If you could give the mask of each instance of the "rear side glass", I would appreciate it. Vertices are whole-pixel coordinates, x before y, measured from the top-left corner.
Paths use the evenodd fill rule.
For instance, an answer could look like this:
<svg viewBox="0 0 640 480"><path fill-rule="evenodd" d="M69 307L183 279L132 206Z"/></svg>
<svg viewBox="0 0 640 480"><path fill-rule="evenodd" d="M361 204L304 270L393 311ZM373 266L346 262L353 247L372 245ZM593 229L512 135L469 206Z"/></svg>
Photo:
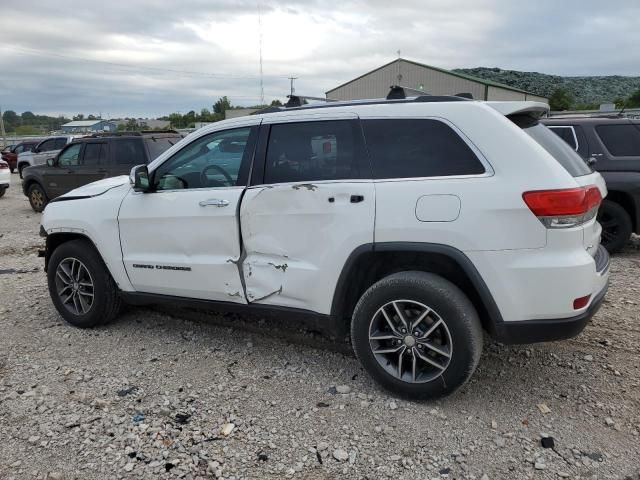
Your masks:
<svg viewBox="0 0 640 480"><path fill-rule="evenodd" d="M592 173L591 169L575 150L557 135L548 128L542 124L535 118L525 114L513 115L508 117L511 121L517 125L526 133L539 144L565 168L574 178Z"/></svg>
<svg viewBox="0 0 640 480"><path fill-rule="evenodd" d="M295 123L277 124L271 126L267 150L264 181L268 184L274 183L350 179L362 178L365 158L361 140L361 134L354 121L348 120L333 120Z"/></svg>
<svg viewBox="0 0 640 480"><path fill-rule="evenodd" d="M362 124L368 149L372 163L373 177L377 179L473 175L485 173L485 168L476 155L460 136L448 125L441 121L429 119L381 119L379 120L364 120Z"/></svg>
<svg viewBox="0 0 640 480"><path fill-rule="evenodd" d="M575 150L578 150L578 145L577 140L574 129L569 126L550 126L549 129L561 138Z"/></svg>
<svg viewBox="0 0 640 480"><path fill-rule="evenodd" d="M67 140L64 138L57 138L55 142L55 148L53 149L58 150L64 148L64 147L67 143Z"/></svg>
<svg viewBox="0 0 640 480"><path fill-rule="evenodd" d="M142 141L139 137L134 139L116 139L113 143L113 158L115 159L115 163L123 165L136 165L145 163L146 158Z"/></svg>
<svg viewBox="0 0 640 480"><path fill-rule="evenodd" d="M87 166L103 164L106 163L106 145L103 143L86 143L83 158L83 165Z"/></svg>
<svg viewBox="0 0 640 480"><path fill-rule="evenodd" d="M176 143L181 140L181 137L172 137L156 138L153 137L145 139L149 154L149 162L154 160L163 153Z"/></svg>
<svg viewBox="0 0 640 480"><path fill-rule="evenodd" d="M616 125L600 125L596 127L597 133L607 149L613 156L640 156L640 125L626 124L618 124Z"/></svg>

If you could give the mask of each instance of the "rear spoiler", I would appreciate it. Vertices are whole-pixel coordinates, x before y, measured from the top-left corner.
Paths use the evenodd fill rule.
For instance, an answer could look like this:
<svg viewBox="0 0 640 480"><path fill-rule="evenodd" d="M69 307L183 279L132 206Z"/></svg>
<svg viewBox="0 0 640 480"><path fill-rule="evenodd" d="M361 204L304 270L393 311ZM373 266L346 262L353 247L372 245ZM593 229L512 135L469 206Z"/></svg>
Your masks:
<svg viewBox="0 0 640 480"><path fill-rule="evenodd" d="M547 115L550 109L548 104L540 102L526 101L507 101L503 102L497 101L487 101L486 104L506 116L526 114L535 118L540 118Z"/></svg>

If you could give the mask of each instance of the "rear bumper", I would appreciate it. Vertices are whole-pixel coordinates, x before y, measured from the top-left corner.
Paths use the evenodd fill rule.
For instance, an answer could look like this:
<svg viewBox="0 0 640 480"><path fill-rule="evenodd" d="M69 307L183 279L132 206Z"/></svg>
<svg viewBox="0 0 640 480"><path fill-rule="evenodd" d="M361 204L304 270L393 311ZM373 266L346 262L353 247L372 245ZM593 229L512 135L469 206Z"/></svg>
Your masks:
<svg viewBox="0 0 640 480"><path fill-rule="evenodd" d="M598 274L605 279L604 285L594 296L589 306L581 313L573 317L550 319L539 319L519 321L506 321L498 322L491 333L493 338L502 343L509 344L526 344L562 340L574 337L581 333L591 319L599 310L608 289L609 255L601 245L595 259Z"/></svg>

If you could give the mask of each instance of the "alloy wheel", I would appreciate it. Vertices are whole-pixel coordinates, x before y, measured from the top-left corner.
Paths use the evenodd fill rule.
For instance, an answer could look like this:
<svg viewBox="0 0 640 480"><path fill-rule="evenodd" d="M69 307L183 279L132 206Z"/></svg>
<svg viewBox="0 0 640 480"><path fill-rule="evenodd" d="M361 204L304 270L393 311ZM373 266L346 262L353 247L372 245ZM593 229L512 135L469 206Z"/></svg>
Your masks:
<svg viewBox="0 0 640 480"><path fill-rule="evenodd" d="M39 189L33 189L31 193L31 201L34 207L38 208L38 209L43 207L44 203L44 197L42 193Z"/></svg>
<svg viewBox="0 0 640 480"><path fill-rule="evenodd" d="M446 324L440 315L430 307L412 300L394 300L378 309L371 320L369 328L369 342L371 350L379 365L398 380L410 383L422 383L429 382L439 377L448 367L452 357L452 342L450 333Z"/></svg>
<svg viewBox="0 0 640 480"><path fill-rule="evenodd" d="M74 315L84 315L91 309L94 299L94 284L90 273L86 266L79 260L75 258L65 258L57 265L55 282L56 286L56 291L62 304Z"/></svg>

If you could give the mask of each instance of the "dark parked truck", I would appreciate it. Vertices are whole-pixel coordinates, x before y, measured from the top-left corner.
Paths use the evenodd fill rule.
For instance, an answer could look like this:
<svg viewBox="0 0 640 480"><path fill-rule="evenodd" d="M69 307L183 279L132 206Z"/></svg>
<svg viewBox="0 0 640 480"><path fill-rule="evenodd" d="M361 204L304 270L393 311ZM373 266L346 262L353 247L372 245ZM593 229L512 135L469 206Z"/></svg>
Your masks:
<svg viewBox="0 0 640 480"><path fill-rule="evenodd" d="M166 150L183 138L180 133L172 131L164 132L130 132L118 134L100 134L77 139L61 150L57 156L46 164L26 168L23 173L23 192L28 198L33 209L38 212L42 212L49 201L74 189L92 182L114 176L127 175L133 165L149 163Z"/></svg>
<svg viewBox="0 0 640 480"><path fill-rule="evenodd" d="M616 252L623 248L632 232L640 233L640 120L633 120L625 118L612 118L593 117L589 118L560 118L544 119L543 123L562 138L586 160L590 162L595 170L599 171L606 181L609 194L600 207L598 219L602 227L602 244L611 252Z"/></svg>

